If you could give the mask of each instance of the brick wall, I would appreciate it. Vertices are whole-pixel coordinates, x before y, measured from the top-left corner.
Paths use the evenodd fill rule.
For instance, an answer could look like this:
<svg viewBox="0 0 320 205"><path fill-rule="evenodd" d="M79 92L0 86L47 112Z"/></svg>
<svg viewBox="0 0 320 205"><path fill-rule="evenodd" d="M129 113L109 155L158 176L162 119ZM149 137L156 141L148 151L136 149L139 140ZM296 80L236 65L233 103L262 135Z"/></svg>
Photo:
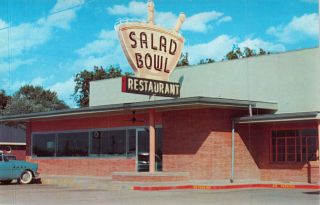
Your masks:
<svg viewBox="0 0 320 205"><path fill-rule="evenodd" d="M217 180L230 178L231 166L231 118L245 114L244 112L225 109L199 109L195 110L190 110L167 112L163 113L163 171L188 171L191 179L213 179ZM245 139L236 134L235 139L235 159L236 173L235 177L239 179L259 179L259 171L257 166L244 142Z"/></svg>
<svg viewBox="0 0 320 205"><path fill-rule="evenodd" d="M277 123L272 123L252 125L238 125L237 128L241 136L245 136L250 138L251 154L256 162L260 171L260 180L265 181L272 181L295 182L304 182L319 183L319 161L313 161L309 163L275 163L271 161L270 156L270 139L272 130L287 129L317 128L317 122L291 123Z"/></svg>
<svg viewBox="0 0 320 205"><path fill-rule="evenodd" d="M39 167L39 173L46 175L65 175L88 176L111 176L112 172L135 171L135 159L128 159L118 158L120 159L115 158L111 159L85 158L58 158L52 159L46 158L48 159L35 158L27 157L27 160L33 162L38 163Z"/></svg>
<svg viewBox="0 0 320 205"><path fill-rule="evenodd" d="M19 160L25 160L26 158L26 146L11 146L12 150L11 154L16 156L16 159Z"/></svg>

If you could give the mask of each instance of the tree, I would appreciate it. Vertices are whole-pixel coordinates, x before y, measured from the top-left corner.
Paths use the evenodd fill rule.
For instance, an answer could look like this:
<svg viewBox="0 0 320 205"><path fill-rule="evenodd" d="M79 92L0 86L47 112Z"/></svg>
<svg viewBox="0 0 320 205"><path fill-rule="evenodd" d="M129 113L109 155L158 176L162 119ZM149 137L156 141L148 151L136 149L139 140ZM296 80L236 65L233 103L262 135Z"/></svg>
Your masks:
<svg viewBox="0 0 320 205"><path fill-rule="evenodd" d="M25 85L20 88L9 100L6 107L2 112L3 115L7 115L22 114L36 112L42 112L69 108L64 102L57 97L57 93L49 90L45 90L42 86Z"/></svg>
<svg viewBox="0 0 320 205"><path fill-rule="evenodd" d="M226 60L231 60L235 59L246 58L256 56L271 54L270 52L267 52L261 48L260 48L258 53L253 49L247 48L249 47L244 47L243 51L242 52L240 48L234 49L226 54Z"/></svg>
<svg viewBox="0 0 320 205"><path fill-rule="evenodd" d="M176 67L187 66L189 65L188 54L188 52L184 53L186 54L182 53L178 62L176 66Z"/></svg>
<svg viewBox="0 0 320 205"><path fill-rule="evenodd" d="M212 58L207 58L205 59L201 59L199 62L199 64L204 64L213 63L216 61Z"/></svg>
<svg viewBox="0 0 320 205"><path fill-rule="evenodd" d="M249 57L256 56L256 55L255 51L247 47L245 47L243 53L243 57L246 57L244 58Z"/></svg>
<svg viewBox="0 0 320 205"><path fill-rule="evenodd" d="M6 95L6 92L4 90L0 90L0 111L5 109L5 107L6 107L9 100L10 100L10 96Z"/></svg>
<svg viewBox="0 0 320 205"><path fill-rule="evenodd" d="M240 48L236 48L238 49L234 49L226 54L226 59L229 60L239 59L243 57L243 53L241 52Z"/></svg>
<svg viewBox="0 0 320 205"><path fill-rule="evenodd" d="M129 76L127 75L132 75L132 73L127 72L123 75L120 68L116 66L111 65L106 71L101 65L100 67L96 66L95 65L93 71L90 71L84 70L79 73L77 73L74 79L75 84L76 83L74 92L73 96L76 103L81 107L85 107L89 106L89 87L90 81L91 81L114 78L120 77L124 75Z"/></svg>

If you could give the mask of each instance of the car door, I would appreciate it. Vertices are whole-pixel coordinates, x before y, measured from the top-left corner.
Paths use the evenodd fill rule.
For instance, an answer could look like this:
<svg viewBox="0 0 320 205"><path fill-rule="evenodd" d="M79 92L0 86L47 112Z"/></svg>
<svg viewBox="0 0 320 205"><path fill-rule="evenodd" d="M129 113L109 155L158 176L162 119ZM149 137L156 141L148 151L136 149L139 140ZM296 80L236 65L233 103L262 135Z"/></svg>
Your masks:
<svg viewBox="0 0 320 205"><path fill-rule="evenodd" d="M12 175L13 179L18 179L22 173L26 168L26 166L22 163L19 161L14 160L9 162L11 162L12 171Z"/></svg>
<svg viewBox="0 0 320 205"><path fill-rule="evenodd" d="M12 179L12 171L13 163L9 161L5 160L5 159L1 153L0 158L0 180L8 180Z"/></svg>

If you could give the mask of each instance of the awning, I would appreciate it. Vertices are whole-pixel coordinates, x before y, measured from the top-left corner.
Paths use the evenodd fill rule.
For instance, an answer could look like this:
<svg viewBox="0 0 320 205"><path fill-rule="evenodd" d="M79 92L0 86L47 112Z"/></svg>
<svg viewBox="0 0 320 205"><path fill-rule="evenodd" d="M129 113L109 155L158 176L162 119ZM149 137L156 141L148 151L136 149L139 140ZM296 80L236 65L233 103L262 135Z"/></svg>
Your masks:
<svg viewBox="0 0 320 205"><path fill-rule="evenodd" d="M151 108L156 108L157 110L184 109L198 107L206 107L229 108L241 108L248 109L249 105L251 108L268 110L275 111L277 110L277 103L271 102L252 101L220 98L202 97L191 97L187 98L180 98L163 100L138 102L117 104L80 108L60 110L54 111L34 113L18 115L0 116L0 122L20 121L27 121L35 119L44 119L64 117L69 117L95 115L101 113L113 113L136 110L145 110Z"/></svg>
<svg viewBox="0 0 320 205"><path fill-rule="evenodd" d="M316 111L312 112L304 112L292 113L274 114L258 115L252 116L248 116L237 118L235 120L236 123L241 124L260 123L274 122L278 122L285 121L285 122L290 121L298 121L315 120L319 120L320 118L320 111Z"/></svg>

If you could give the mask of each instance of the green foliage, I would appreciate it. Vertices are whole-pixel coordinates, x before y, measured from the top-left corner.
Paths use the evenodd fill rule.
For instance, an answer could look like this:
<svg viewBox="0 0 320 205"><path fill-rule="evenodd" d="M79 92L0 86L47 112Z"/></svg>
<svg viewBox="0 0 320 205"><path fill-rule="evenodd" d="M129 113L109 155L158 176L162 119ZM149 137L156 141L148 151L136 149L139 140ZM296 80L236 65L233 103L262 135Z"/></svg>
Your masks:
<svg viewBox="0 0 320 205"><path fill-rule="evenodd" d="M120 77L124 75L128 76L133 74L128 72L124 74L123 74L120 68L112 65L108 69L104 69L101 65L100 67L96 66L95 65L93 71L90 71L84 70L76 74L74 81L76 83L74 92L73 96L76 103L81 107L85 107L89 106L89 89L90 81L91 81L114 78Z"/></svg>
<svg viewBox="0 0 320 205"><path fill-rule="evenodd" d="M6 107L9 100L10 100L10 96L6 95L6 92L4 90L0 90L0 111L5 109L5 107Z"/></svg>
<svg viewBox="0 0 320 205"><path fill-rule="evenodd" d="M49 90L46 90L40 86L25 85L20 88L10 99L7 104L4 110L2 110L2 114L5 115L23 114L35 112L42 112L56 110L65 109L69 107L61 100L57 98L57 93Z"/></svg>
<svg viewBox="0 0 320 205"><path fill-rule="evenodd" d="M186 54L182 53L178 62L176 66L177 67L185 66L189 66L188 53L189 52L184 53Z"/></svg>
<svg viewBox="0 0 320 205"><path fill-rule="evenodd" d="M235 59L246 58L255 56L266 55L271 53L269 52L267 52L261 48L260 47L259 52L257 52L254 50L247 47L246 46L242 52L240 49L241 48L238 48L227 53L226 56L226 60L231 60Z"/></svg>
<svg viewBox="0 0 320 205"><path fill-rule="evenodd" d="M213 63L216 61L212 58L207 58L205 59L201 59L199 63L197 64L204 64Z"/></svg>
<svg viewBox="0 0 320 205"><path fill-rule="evenodd" d="M243 53L241 52L240 48L235 49L237 50L233 50L227 53L226 55L226 59L229 60L239 59L243 57Z"/></svg>

